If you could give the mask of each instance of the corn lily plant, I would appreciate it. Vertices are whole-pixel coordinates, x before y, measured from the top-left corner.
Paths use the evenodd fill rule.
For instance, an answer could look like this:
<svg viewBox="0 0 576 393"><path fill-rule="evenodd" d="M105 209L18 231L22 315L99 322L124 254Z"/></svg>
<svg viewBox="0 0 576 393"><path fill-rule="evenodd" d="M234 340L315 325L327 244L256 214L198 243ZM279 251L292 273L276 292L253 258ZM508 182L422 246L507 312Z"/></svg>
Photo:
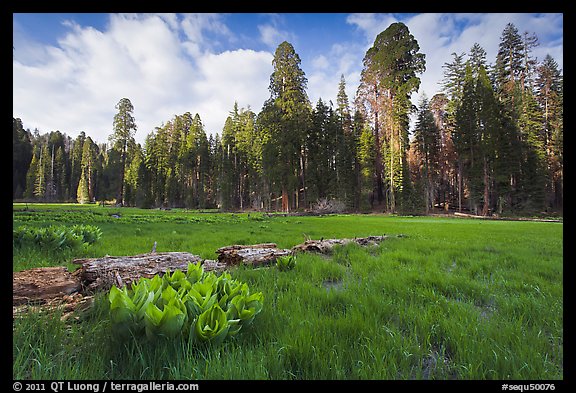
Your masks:
<svg viewBox="0 0 576 393"><path fill-rule="evenodd" d="M234 279L226 272L218 276L211 272L205 273L200 264L189 264L186 274L179 270L167 272L161 277L157 275L152 278L143 278L131 284L130 288L112 286L108 294L108 299L110 306L110 317L115 331L118 335L125 336L131 333L137 335L146 335L150 340L159 337L174 337L183 335L199 342L221 343L227 336L235 335L244 327L252 323L255 317L262 309L264 298L262 292L250 293L248 285Z"/></svg>

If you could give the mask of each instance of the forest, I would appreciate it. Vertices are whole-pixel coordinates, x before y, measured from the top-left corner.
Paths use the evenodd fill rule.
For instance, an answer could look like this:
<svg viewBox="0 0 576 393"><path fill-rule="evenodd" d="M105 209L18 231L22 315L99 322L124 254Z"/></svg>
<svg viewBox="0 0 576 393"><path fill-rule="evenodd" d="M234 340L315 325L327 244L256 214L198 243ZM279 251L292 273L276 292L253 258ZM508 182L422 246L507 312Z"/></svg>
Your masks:
<svg viewBox="0 0 576 393"><path fill-rule="evenodd" d="M419 90L419 75L426 71L426 57L404 23L394 23L379 34L364 56L360 82L355 97L347 97L345 76L341 76L336 103L320 99L312 104L307 95L307 79L298 54L290 42L281 42L274 54L269 87L270 95L258 113L235 103L220 133L208 133L198 113L187 112L167 120L148 134L142 147L133 139L138 126L130 98L122 98L116 105L117 113L111 121L112 132L107 143L95 143L85 130L74 139L59 130L46 133L25 129L25 119L13 118L13 201L95 203L104 201L122 206L202 209L288 211L309 211L323 202L338 211L403 213L464 212L481 215L563 214L563 73L550 54L540 61L532 55L539 42L536 34L522 33L510 22L501 33L497 56L491 64L480 44L474 44L468 53L446 54L443 79L439 82L440 92L429 98L421 94L415 106L410 97Z"/></svg>

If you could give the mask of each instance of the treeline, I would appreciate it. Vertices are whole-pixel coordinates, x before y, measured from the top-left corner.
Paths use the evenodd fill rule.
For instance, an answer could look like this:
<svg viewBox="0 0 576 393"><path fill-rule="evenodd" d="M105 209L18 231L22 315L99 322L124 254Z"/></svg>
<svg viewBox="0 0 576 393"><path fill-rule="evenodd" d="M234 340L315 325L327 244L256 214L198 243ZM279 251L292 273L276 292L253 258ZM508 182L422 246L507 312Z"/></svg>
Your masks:
<svg viewBox="0 0 576 393"><path fill-rule="evenodd" d="M143 147L135 142L136 123L129 98L119 101L113 123L114 130L107 143L97 144L83 132L74 140L58 131L42 134L24 129L21 119L13 119L13 199L45 201L110 201L129 206L283 210L310 209L319 199L336 200L349 211L429 212L436 208L463 210L483 215L563 211L563 75L551 55L539 63L531 54L538 43L536 35L520 34L514 25L508 24L502 33L496 63L488 65L485 50L475 43L468 54L452 54L452 60L444 64L442 91L429 99L422 94L416 108L409 99L421 84L418 75L425 71L425 58L405 24L395 23L379 34L364 58L360 84L352 104L346 94L344 76L340 81L336 103L319 100L313 106L307 95L307 79L300 65L300 59L290 42L280 43L274 55L269 97L259 114L234 104L220 134L208 135L198 114L179 114L148 135ZM416 127L410 132L410 115L416 113Z"/></svg>

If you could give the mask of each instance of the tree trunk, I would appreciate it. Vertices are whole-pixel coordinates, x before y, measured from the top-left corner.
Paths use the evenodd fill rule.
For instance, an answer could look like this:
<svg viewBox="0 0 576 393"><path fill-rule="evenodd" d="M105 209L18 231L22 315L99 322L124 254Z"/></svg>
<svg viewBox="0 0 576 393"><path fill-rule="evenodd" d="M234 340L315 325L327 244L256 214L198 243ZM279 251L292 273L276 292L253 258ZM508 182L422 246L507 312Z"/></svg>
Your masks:
<svg viewBox="0 0 576 393"><path fill-rule="evenodd" d="M287 187L283 187L282 192L282 198L281 196L282 202L282 210L284 213L288 213L289 211L289 201L288 192L286 188Z"/></svg>
<svg viewBox="0 0 576 393"><path fill-rule="evenodd" d="M125 163L125 152L122 153L121 161L120 180L119 191L116 202L117 205L122 206L123 204L124 187Z"/></svg>
<svg viewBox="0 0 576 393"><path fill-rule="evenodd" d="M486 157L484 157L484 202L483 206L482 213L483 216L487 216L489 214L490 202L490 187L489 180L488 165Z"/></svg>

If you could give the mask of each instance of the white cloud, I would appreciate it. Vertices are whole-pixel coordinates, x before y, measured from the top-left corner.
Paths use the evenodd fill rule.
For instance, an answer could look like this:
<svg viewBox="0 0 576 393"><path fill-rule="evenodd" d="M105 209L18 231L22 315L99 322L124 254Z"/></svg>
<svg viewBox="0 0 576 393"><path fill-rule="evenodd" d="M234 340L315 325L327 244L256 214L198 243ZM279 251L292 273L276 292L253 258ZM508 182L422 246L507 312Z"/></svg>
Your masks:
<svg viewBox="0 0 576 393"><path fill-rule="evenodd" d="M492 65L495 61L501 35L507 23L514 23L521 35L526 31L530 33L535 33L543 44L535 49L533 55L542 60L547 52L551 54L559 64L563 65L563 57L562 52L563 44L562 39L550 42L550 37L561 36L563 31L562 14L488 13L490 14L424 13L402 19L420 45L420 52L426 54L426 71L421 76L421 87L418 96L423 92L430 98L441 90L439 83L443 80L443 64L452 61L451 52L468 54L475 41L487 51L486 61ZM399 20L394 16L387 14L353 14L348 16L347 22L356 26L364 34L366 41L366 49L372 45L377 35L392 23ZM417 96L413 94L413 101Z"/></svg>
<svg viewBox="0 0 576 393"><path fill-rule="evenodd" d="M278 45L284 41L288 41L294 45L297 44L297 38L295 34L287 30L282 29L281 26L285 24L285 18L280 14L268 14L269 22L264 24L261 24L257 26L260 35L259 37L260 41L270 48L274 52Z"/></svg>
<svg viewBox="0 0 576 393"><path fill-rule="evenodd" d="M262 25L258 25L258 29L260 33L260 40L270 48L274 50L278 47L278 45L284 41L293 42L295 39L295 35L287 31L282 30L270 24L266 24Z"/></svg>
<svg viewBox="0 0 576 393"><path fill-rule="evenodd" d="M13 58L13 116L21 118L26 128L37 128L42 132L60 130L74 138L82 130L99 142L105 142L111 133L116 104L125 96L131 100L138 129L135 139L142 143L148 133L169 120L175 115L187 112L198 113L209 133L220 133L227 115L236 100L241 107L250 106L257 111L269 95L267 90L272 67L271 53L246 50L227 51L219 54L212 53L211 42L203 39L202 31L210 31L232 40L231 34L216 16L201 17L188 15L181 18L169 15L149 15L111 15L108 27L102 31L68 22L69 33L55 46L42 46L32 63L29 56ZM198 46L193 58L182 44L182 39Z"/></svg>
<svg viewBox="0 0 576 393"><path fill-rule="evenodd" d="M143 142L147 134L176 115L187 112L198 113L210 133L220 133L226 117L236 101L241 108L249 106L257 113L269 95L268 86L272 68L272 53L281 41L286 40L294 44L298 38L290 32L287 17L273 16L264 24L258 26L259 38L269 47L269 51L257 51L226 45L239 39L226 25L222 14L157 14L133 15L110 15L109 24L102 30L78 25L72 21L65 22L69 32L53 47L33 42L18 23L14 23L13 90L13 116L21 118L26 128L37 128L42 132L59 130L73 137L82 130L99 142L105 142L111 133L115 106L124 96L132 101L138 129L136 140ZM548 52L563 68L563 16L558 14L420 14L407 17L384 14L353 14L348 16L347 23L356 27L363 38L352 42L350 37L343 37L333 44L314 51L302 44L300 51L310 57L302 58L302 66L308 77L308 94L313 105L321 98L335 103L340 75L345 75L348 97L352 104L359 83L363 57L377 35L399 18L405 22L426 56L426 71L421 77L421 89L414 97L413 103L424 90L429 98L440 90L444 63L452 60L451 52L467 53L476 41L487 51L487 62L494 63L502 31L508 22L514 23L521 34L525 31L536 33L542 44L533 51L540 61Z"/></svg>
<svg viewBox="0 0 576 393"><path fill-rule="evenodd" d="M193 84L193 90L190 94L197 94L202 97L197 110L203 120L210 119L205 125L211 133L221 133L226 118L233 107L235 100L241 108L250 106L253 111L259 112L264 102L270 95L268 89L270 76L272 72L272 55L268 52L258 52L251 50L240 49L233 51L228 51L218 54L211 54L198 59L199 78Z"/></svg>
<svg viewBox="0 0 576 393"><path fill-rule="evenodd" d="M312 60L312 64L315 69L324 69L328 68L329 64L329 62L325 55L321 55L319 56L318 56Z"/></svg>
<svg viewBox="0 0 576 393"><path fill-rule="evenodd" d="M342 42L332 45L327 53L318 56L312 60L312 71L308 75L308 91L310 100L314 107L320 97L326 104L331 100L335 107L341 75L344 75L346 86L346 91L350 104L353 102L360 79L360 74L364 52L363 46L355 43Z"/></svg>

